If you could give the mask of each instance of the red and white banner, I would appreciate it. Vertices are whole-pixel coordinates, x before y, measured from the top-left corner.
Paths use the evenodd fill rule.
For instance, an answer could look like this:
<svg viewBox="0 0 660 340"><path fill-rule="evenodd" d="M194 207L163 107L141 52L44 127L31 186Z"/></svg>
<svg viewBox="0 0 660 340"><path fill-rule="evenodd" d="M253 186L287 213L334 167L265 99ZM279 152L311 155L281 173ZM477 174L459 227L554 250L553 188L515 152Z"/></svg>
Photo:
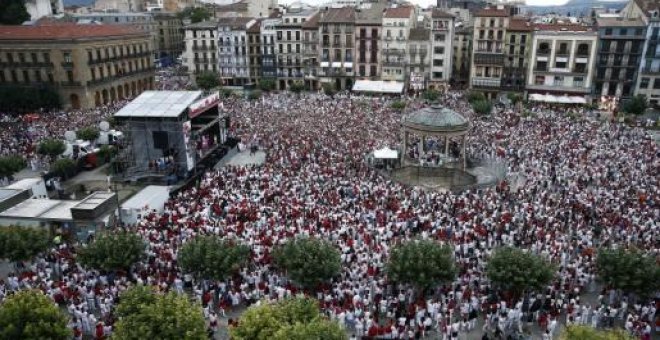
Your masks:
<svg viewBox="0 0 660 340"><path fill-rule="evenodd" d="M220 97L218 92L210 95L194 103L189 106L189 118L193 118L211 107L220 103Z"/></svg>

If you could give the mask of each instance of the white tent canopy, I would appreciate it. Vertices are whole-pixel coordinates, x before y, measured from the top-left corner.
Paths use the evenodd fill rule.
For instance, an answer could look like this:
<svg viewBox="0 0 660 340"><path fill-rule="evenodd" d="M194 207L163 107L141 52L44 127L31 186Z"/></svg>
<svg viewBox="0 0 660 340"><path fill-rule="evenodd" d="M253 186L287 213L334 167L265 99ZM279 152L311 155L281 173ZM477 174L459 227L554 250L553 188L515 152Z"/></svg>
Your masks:
<svg viewBox="0 0 660 340"><path fill-rule="evenodd" d="M379 81L361 80L357 80L353 86L352 90L358 92L388 93L399 93L399 94L403 92L404 85L402 82L388 81Z"/></svg>
<svg viewBox="0 0 660 340"><path fill-rule="evenodd" d="M377 150L374 151L374 158L379 159L397 159L398 157L398 152L397 150L393 150L388 147L384 147L384 148Z"/></svg>
<svg viewBox="0 0 660 340"><path fill-rule="evenodd" d="M573 104L586 104L586 98L579 96L570 96L566 95L558 96L552 95L534 94L530 94L528 99L532 101L552 103Z"/></svg>

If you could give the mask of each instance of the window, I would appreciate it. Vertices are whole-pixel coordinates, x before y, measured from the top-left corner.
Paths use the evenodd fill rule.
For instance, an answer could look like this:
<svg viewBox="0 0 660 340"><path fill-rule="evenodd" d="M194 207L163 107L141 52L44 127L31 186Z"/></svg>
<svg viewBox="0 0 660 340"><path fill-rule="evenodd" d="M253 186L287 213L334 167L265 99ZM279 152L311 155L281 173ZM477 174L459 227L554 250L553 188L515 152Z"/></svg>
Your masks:
<svg viewBox="0 0 660 340"><path fill-rule="evenodd" d="M563 86L564 82L564 77L562 76L555 76L554 79L554 86Z"/></svg>
<svg viewBox="0 0 660 340"><path fill-rule="evenodd" d="M91 75L91 79L94 80L95 80L96 76L96 73L94 68L91 68L90 71Z"/></svg>
<svg viewBox="0 0 660 340"><path fill-rule="evenodd" d="M654 78L653 89L660 89L660 78L656 78L655 80Z"/></svg>
<svg viewBox="0 0 660 340"><path fill-rule="evenodd" d="M71 57L71 53L69 52L64 52L63 54L63 58L65 63L71 63L72 61Z"/></svg>
<svg viewBox="0 0 660 340"><path fill-rule="evenodd" d="M67 81L70 83L72 83L74 78L73 75L73 71L69 70L67 70Z"/></svg>
<svg viewBox="0 0 660 340"><path fill-rule="evenodd" d="M607 28L606 30L605 28L605 35L612 35L612 30L611 28Z"/></svg>
<svg viewBox="0 0 660 340"><path fill-rule="evenodd" d="M22 72L23 76L23 82L28 83L30 82L30 79L29 74L27 70L23 70Z"/></svg>
<svg viewBox="0 0 660 340"><path fill-rule="evenodd" d="M360 65L359 68L359 75L361 76L365 76L366 69L364 65Z"/></svg>
<svg viewBox="0 0 660 340"><path fill-rule="evenodd" d="M21 63L25 63L25 55L24 53L20 53L18 54L19 58L19 62Z"/></svg>
<svg viewBox="0 0 660 340"><path fill-rule="evenodd" d="M582 77L574 77L573 82L575 87L583 87L584 85L584 78Z"/></svg>
<svg viewBox="0 0 660 340"><path fill-rule="evenodd" d="M438 79L443 78L443 72L433 72L433 78L434 78Z"/></svg>
<svg viewBox="0 0 660 340"><path fill-rule="evenodd" d="M624 36L628 34L628 32L626 28L621 28L620 31L620 35Z"/></svg>
<svg viewBox="0 0 660 340"><path fill-rule="evenodd" d="M434 53L437 54L444 54L445 50L446 49L442 46L437 46L439 47L434 47Z"/></svg>
<svg viewBox="0 0 660 340"><path fill-rule="evenodd" d="M291 40L291 31L287 31L286 34L288 42L289 41Z"/></svg>
<svg viewBox="0 0 660 340"><path fill-rule="evenodd" d="M641 78L640 84L640 88L647 89L649 85L649 78Z"/></svg>
<svg viewBox="0 0 660 340"><path fill-rule="evenodd" d="M526 35L521 35L520 40L521 44L524 44L526 41Z"/></svg>
<svg viewBox="0 0 660 340"><path fill-rule="evenodd" d="M13 70L10 70L11 78L12 82L16 83L18 82L18 78L15 70L11 69Z"/></svg>
<svg viewBox="0 0 660 340"><path fill-rule="evenodd" d="M547 62L545 61L537 61L536 71L547 71Z"/></svg>
<svg viewBox="0 0 660 340"><path fill-rule="evenodd" d="M435 41L445 41L445 34L435 34Z"/></svg>
<svg viewBox="0 0 660 340"><path fill-rule="evenodd" d="M567 67L567 62L562 61L558 61L555 63L555 67L558 68L559 68L563 69Z"/></svg>
<svg viewBox="0 0 660 340"><path fill-rule="evenodd" d="M535 79L535 85L544 85L545 83L545 76L536 76Z"/></svg>
<svg viewBox="0 0 660 340"><path fill-rule="evenodd" d="M434 59L433 62L433 66L442 67L444 64L444 60L442 59Z"/></svg>
<svg viewBox="0 0 660 340"><path fill-rule="evenodd" d="M48 52L44 52L46 53L43 53L43 58L45 63L50 63L50 54Z"/></svg>
<svg viewBox="0 0 660 340"><path fill-rule="evenodd" d="M32 63L36 63L38 62L38 58L36 53L31 53L31 61Z"/></svg>
<svg viewBox="0 0 660 340"><path fill-rule="evenodd" d="M373 65L370 68L370 75L373 76L377 76L377 66Z"/></svg>
<svg viewBox="0 0 660 340"><path fill-rule="evenodd" d="M510 43L512 43L512 44L516 42L516 37L515 35L511 35L510 38Z"/></svg>

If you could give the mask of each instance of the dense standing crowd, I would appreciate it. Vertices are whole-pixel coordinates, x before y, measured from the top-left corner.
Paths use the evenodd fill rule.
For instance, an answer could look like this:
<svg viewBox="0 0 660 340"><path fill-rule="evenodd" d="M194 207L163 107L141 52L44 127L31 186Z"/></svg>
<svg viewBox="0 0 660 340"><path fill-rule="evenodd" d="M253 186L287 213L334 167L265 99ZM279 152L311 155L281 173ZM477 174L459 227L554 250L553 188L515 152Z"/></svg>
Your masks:
<svg viewBox="0 0 660 340"><path fill-rule="evenodd" d="M477 118L459 92L442 96L441 103L465 115L474 124L468 136L467 151L470 158L498 158L508 163L508 172L520 175L521 182L514 186L506 180L491 188L458 193L427 191L394 183L368 166L364 156L381 146L399 147L401 113L390 108L391 99L336 95L306 94L300 95L270 94L257 101L230 99L222 103L232 116L232 132L247 144L258 146L267 153L265 165L227 168L207 172L198 185L167 201L164 214L151 213L129 229L137 231L147 242L147 259L137 264L132 272L116 276L84 269L75 262L75 244L63 244L33 264L26 272L13 274L0 285L0 297L15 289L39 288L68 309L78 339L84 333L102 337L112 333L113 307L119 293L134 284L148 284L162 289L193 293L202 303L211 330L218 331L218 316L263 299L276 300L302 292L272 267L272 248L302 234L327 239L341 251L342 269L340 276L315 292L324 312L345 327L352 338L367 336L395 339L412 339L436 333L434 338L453 339L475 329L490 338L516 333L528 322L539 323L547 340L557 335L557 323L577 323L600 327L620 321L630 333L648 340L655 321L656 305L653 300L630 302L607 290L595 291L594 250L598 247L637 247L657 256L659 235L658 146L643 130L594 120L582 109L574 109L579 118L569 118L565 111L536 105L534 117L524 118L512 110L498 109L491 117ZM452 245L460 273L453 283L437 287L426 299L417 298L410 287L388 283L383 267L393 245L418 237ZM484 274L485 260L495 248L507 244L545 256L559 266L553 282L537 294L517 300L493 290ZM251 248L253 262L225 282L196 282L176 266L177 252L185 241L203 233L237 239ZM426 104L407 98L407 112ZM599 295L596 302L586 301L585 294Z"/></svg>

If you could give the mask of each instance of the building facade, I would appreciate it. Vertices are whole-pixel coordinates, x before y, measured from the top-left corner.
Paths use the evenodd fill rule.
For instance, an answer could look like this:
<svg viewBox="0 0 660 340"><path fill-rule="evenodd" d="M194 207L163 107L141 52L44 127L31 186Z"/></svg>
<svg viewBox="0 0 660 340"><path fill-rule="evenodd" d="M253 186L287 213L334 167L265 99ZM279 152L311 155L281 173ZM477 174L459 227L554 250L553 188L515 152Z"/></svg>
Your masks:
<svg viewBox="0 0 660 340"><path fill-rule="evenodd" d="M407 7L387 8L383 16L383 31L382 35L383 39L381 43L382 47L381 63L382 67L381 78L384 80L407 82L407 42L410 30L415 22L415 12L413 7Z"/></svg>
<svg viewBox="0 0 660 340"><path fill-rule="evenodd" d="M77 109L93 107L119 100L136 96L144 90L153 88L154 78L154 68L151 62L152 42L149 35L142 31L134 28L117 25L80 25L71 23L48 26L0 26L0 85L9 86L48 86L57 89L64 107Z"/></svg>
<svg viewBox="0 0 660 340"><path fill-rule="evenodd" d="M276 26L280 23L281 19L277 17L275 18L271 18L263 19L260 23L261 59L261 79L267 79L272 80L274 84L277 79L277 74L276 42Z"/></svg>
<svg viewBox="0 0 660 340"><path fill-rule="evenodd" d="M261 23L258 18L247 30L248 48L249 79L249 82L253 84L258 84L260 80L262 72L261 69L261 35L260 33Z"/></svg>
<svg viewBox="0 0 660 340"><path fill-rule="evenodd" d="M283 14L281 22L276 27L276 43L277 71L278 80L277 85L277 89L284 90L295 82L303 82L304 76L303 72L304 68L303 59L303 34L302 25L308 20L316 14L317 10L301 7L290 7L288 12Z"/></svg>
<svg viewBox="0 0 660 340"><path fill-rule="evenodd" d="M257 23L255 19L247 17L232 17L228 18L218 18L218 68L220 77L223 85L234 86L241 86L250 82L250 69L248 49L248 36L247 32L248 28Z"/></svg>
<svg viewBox="0 0 660 340"><path fill-rule="evenodd" d="M646 37L646 26L641 19L607 18L597 18L598 36L597 58L593 92L595 99L602 97L617 97L621 100L626 100L633 96L637 80L637 76Z"/></svg>
<svg viewBox="0 0 660 340"><path fill-rule="evenodd" d="M429 87L438 88L446 88L450 80L453 67L452 52L454 37L454 16L438 9L433 9L431 16L431 32L430 36L431 48L431 57L430 82Z"/></svg>
<svg viewBox="0 0 660 340"><path fill-rule="evenodd" d="M353 85L354 73L354 61L355 49L354 45L355 23L355 9L351 7L345 7L341 8L331 8L321 12L321 16L319 20L320 48L320 58L319 79L322 84L330 84L337 90L351 89Z"/></svg>
<svg viewBox="0 0 660 340"><path fill-rule="evenodd" d="M637 78L634 91L635 95L641 95L645 96L650 104L657 107L660 106L660 8L657 1L649 0L635 0L630 2L620 11L623 17L631 19L640 19L646 24L646 35Z"/></svg>
<svg viewBox="0 0 660 340"><path fill-rule="evenodd" d="M430 79L432 79L431 72L432 68L431 49L432 44L430 39L431 31L426 28L412 28L409 33L407 54L409 78L408 89L411 91L422 91L426 89Z"/></svg>
<svg viewBox="0 0 660 340"><path fill-rule="evenodd" d="M596 56L597 32L586 26L576 25L542 25L536 25L532 45L532 51L526 84L527 94L536 94L574 97L585 102L591 102L592 79L594 75L594 67Z"/></svg>
<svg viewBox="0 0 660 340"><path fill-rule="evenodd" d="M524 92L529 58L531 51L532 41L533 25L526 19L519 17L512 17L509 21L509 25L506 32L504 49L505 55L501 86L504 91Z"/></svg>
<svg viewBox="0 0 660 340"><path fill-rule="evenodd" d="M380 80L381 70L380 60L383 11L385 7L383 3L371 3L367 8L363 8L356 13L355 34L356 62L355 75L356 79L365 80Z"/></svg>
<svg viewBox="0 0 660 340"><path fill-rule="evenodd" d="M318 69L319 65L319 21L321 13L317 12L308 20L302 24L303 36L303 68L304 82L307 89L314 90L319 89Z"/></svg>
<svg viewBox="0 0 660 340"><path fill-rule="evenodd" d="M504 55L506 28L508 27L509 15L508 8L501 6L495 7L488 7L476 13L474 23L470 79L470 87L481 91L490 97L495 97L501 88L504 65Z"/></svg>
<svg viewBox="0 0 660 340"><path fill-rule="evenodd" d="M158 46L157 57L161 66L166 66L175 62L178 57L182 54L185 47L182 21L175 13L161 12L153 12L153 15L157 32Z"/></svg>
<svg viewBox="0 0 660 340"><path fill-rule="evenodd" d="M460 89L467 88L469 85L470 70L472 53L472 44L473 40L472 35L473 31L473 27L469 26L467 27L456 27L455 29L452 58L452 72L450 82L452 87Z"/></svg>
<svg viewBox="0 0 660 340"><path fill-rule="evenodd" d="M189 25L184 28L185 34L185 50L182 59L182 63L188 70L192 75L207 71L218 72L218 46L216 43L216 38L218 31L218 26L217 22L210 21L206 21Z"/></svg>

